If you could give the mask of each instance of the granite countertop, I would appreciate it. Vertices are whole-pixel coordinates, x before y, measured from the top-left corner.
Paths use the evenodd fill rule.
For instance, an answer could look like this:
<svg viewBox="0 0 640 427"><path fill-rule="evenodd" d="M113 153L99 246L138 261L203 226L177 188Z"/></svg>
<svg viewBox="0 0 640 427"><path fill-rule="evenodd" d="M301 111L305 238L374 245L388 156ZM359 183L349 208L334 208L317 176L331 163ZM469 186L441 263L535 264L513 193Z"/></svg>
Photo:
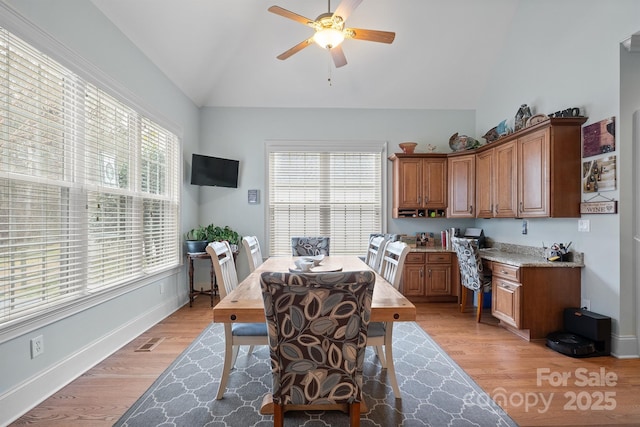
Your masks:
<svg viewBox="0 0 640 427"><path fill-rule="evenodd" d="M492 247L488 248L480 249L480 255L483 259L502 263L520 267L561 267L580 268L585 266L583 253L573 251L569 251L568 256L569 261L562 262L557 260L553 262L546 260L543 248L500 243L493 243Z"/></svg>
<svg viewBox="0 0 640 427"><path fill-rule="evenodd" d="M444 248L436 246L437 247L416 246L418 247L415 247L411 248L411 252L454 252L454 251Z"/></svg>
<svg viewBox="0 0 640 427"><path fill-rule="evenodd" d="M492 247L480 249L480 256L485 260L498 262L519 267L546 267L555 268L559 267L580 268L584 267L584 257L582 252L569 251L569 261L563 262L557 261L553 262L546 260L543 248L494 242L490 242ZM441 247L429 247L419 246L411 249L412 252L454 252Z"/></svg>

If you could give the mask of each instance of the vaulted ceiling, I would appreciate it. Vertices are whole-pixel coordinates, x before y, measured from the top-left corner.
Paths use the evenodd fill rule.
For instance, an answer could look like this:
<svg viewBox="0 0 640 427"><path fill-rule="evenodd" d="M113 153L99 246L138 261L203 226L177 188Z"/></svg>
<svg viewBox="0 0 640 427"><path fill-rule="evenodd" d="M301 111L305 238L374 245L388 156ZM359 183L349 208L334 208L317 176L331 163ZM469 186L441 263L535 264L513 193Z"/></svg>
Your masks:
<svg viewBox="0 0 640 427"><path fill-rule="evenodd" d="M275 107L402 108L474 109L489 77L495 60L500 54L518 0L364 0L347 19L347 26L397 32L393 44L347 39L342 46L349 64L336 70L331 60L329 52L312 45L284 61L276 59L278 55L312 35L312 28L266 11L269 6L276 5L313 19L328 9L327 0L134 0L91 0L183 93L199 106ZM330 6L333 13L340 0L333 0Z"/></svg>

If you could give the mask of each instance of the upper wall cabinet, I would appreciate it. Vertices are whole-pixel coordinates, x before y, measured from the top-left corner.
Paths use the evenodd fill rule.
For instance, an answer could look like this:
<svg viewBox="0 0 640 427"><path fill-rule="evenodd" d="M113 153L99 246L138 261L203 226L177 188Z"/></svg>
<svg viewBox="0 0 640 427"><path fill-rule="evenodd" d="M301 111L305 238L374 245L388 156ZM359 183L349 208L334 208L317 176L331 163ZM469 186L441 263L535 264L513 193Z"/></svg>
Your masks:
<svg viewBox="0 0 640 427"><path fill-rule="evenodd" d="M448 156L448 187L449 199L447 211L447 217L452 218L474 218L476 214L475 209L476 192L475 185L475 180L476 174L475 170L476 164L476 157L474 153L458 155L456 154Z"/></svg>
<svg viewBox="0 0 640 427"><path fill-rule="evenodd" d="M579 207L581 195L581 126L588 118L551 118L501 139L477 150L476 157L476 191L477 217L483 218L502 217L518 218L541 217L580 217Z"/></svg>
<svg viewBox="0 0 640 427"><path fill-rule="evenodd" d="M388 158L393 161L393 218L419 217L482 218L578 217L581 197L581 126L588 119L584 117L566 118L551 118L509 135L476 150L448 154L393 154Z"/></svg>
<svg viewBox="0 0 640 427"><path fill-rule="evenodd" d="M395 153L388 158L393 161L393 218L419 217L444 217L447 204L447 154L411 154Z"/></svg>

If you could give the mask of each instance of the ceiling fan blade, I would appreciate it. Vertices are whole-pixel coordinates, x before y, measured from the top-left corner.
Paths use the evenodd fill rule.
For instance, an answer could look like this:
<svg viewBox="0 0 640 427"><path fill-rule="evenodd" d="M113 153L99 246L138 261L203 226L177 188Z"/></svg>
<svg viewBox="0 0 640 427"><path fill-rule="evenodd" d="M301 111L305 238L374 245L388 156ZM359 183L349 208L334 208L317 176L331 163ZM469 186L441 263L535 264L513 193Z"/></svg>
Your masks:
<svg viewBox="0 0 640 427"><path fill-rule="evenodd" d="M284 60L308 46L313 43L313 38L309 38L301 42L288 50L277 56L278 59L283 60Z"/></svg>
<svg viewBox="0 0 640 427"><path fill-rule="evenodd" d="M338 6L334 12L334 16L339 16L345 21L352 12L358 7L362 0L343 0Z"/></svg>
<svg viewBox="0 0 640 427"><path fill-rule="evenodd" d="M305 17L275 5L268 8L268 12L269 11L273 13L293 20L307 26L313 27L314 20Z"/></svg>
<svg viewBox="0 0 640 427"><path fill-rule="evenodd" d="M336 67L337 68L341 67L347 64L347 61L343 51L341 47L341 45L339 45L335 47L330 49L330 52Z"/></svg>
<svg viewBox="0 0 640 427"><path fill-rule="evenodd" d="M355 28L349 28L344 31L347 36L354 39L371 41L390 44L394 41L395 37L395 32L380 31L376 30L371 30Z"/></svg>

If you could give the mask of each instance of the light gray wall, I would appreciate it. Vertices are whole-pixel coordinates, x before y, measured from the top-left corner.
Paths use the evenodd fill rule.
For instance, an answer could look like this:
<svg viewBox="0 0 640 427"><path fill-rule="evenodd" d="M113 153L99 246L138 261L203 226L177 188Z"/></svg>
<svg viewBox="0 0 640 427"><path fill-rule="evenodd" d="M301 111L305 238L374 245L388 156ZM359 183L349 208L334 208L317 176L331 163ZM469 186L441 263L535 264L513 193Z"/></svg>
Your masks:
<svg viewBox="0 0 640 427"><path fill-rule="evenodd" d="M640 28L640 2L631 0L611 2L595 0L540 0L536 1L520 1L503 54L493 66L492 78L477 109L476 132L481 135L504 119L514 116L519 104L526 103L533 107L535 113L549 113L570 107L580 107L589 117L588 125L615 115L618 122L617 154L618 166L618 190L601 194L619 201L619 215L582 215L591 222L591 233L577 233L577 220L560 220L550 219L530 220L527 236L520 234L521 221L509 220L485 220L478 223L496 240L536 246L557 241L572 242L574 249L585 253L585 266L582 276L582 297L590 300L592 310L613 317L613 350L620 356L638 355L638 345L634 311L638 309L628 298L632 288L629 263L623 261L631 252L630 241L623 237L631 231L621 220L632 205L630 196L632 146L628 134L619 131L629 119L628 114L623 115L620 109L620 93L629 89L620 85L620 43ZM585 193L584 198L593 196Z"/></svg>
<svg viewBox="0 0 640 427"><path fill-rule="evenodd" d="M0 384L0 425L3 425L102 359L140 333L184 304L186 300L185 274L182 268L144 284L135 290L46 326L33 329L25 334L1 343ZM19 34L29 41L41 41L47 45L45 50L59 42L98 68L118 86L129 92L131 98L143 105L157 118L170 118L171 127L182 136L183 152L190 157L199 140L198 109L106 19L88 0L58 0L54 2L35 0L15 0L5 2L45 32L39 36L32 34ZM182 196L181 210L183 231L198 222L197 215L198 193L185 184ZM30 338L43 334L45 350L37 359L30 359ZM19 20L7 25L10 13L2 12L0 24L12 30Z"/></svg>
<svg viewBox="0 0 640 427"><path fill-rule="evenodd" d="M475 112L466 110L336 109L203 108L201 114L201 154L232 158L240 160L239 188L235 189L208 187L200 187L200 217L204 222L230 226L243 235L257 235L261 243L264 257L268 255L265 227L264 183L265 177L265 140L327 140L336 141L371 140L388 142L388 153L399 152L398 143L405 141L414 141L420 143L416 151L426 151L427 143L438 146L437 152L451 152L448 144L449 138L453 133L470 134L475 128ZM439 232L449 226L461 223L445 220L418 221L405 219L388 221L388 231L392 233L413 233L425 231ZM261 205L247 205L247 189L259 189L261 194ZM238 264L240 279L248 272L245 256L241 253ZM387 161L388 174L387 193L391 198L391 162Z"/></svg>

